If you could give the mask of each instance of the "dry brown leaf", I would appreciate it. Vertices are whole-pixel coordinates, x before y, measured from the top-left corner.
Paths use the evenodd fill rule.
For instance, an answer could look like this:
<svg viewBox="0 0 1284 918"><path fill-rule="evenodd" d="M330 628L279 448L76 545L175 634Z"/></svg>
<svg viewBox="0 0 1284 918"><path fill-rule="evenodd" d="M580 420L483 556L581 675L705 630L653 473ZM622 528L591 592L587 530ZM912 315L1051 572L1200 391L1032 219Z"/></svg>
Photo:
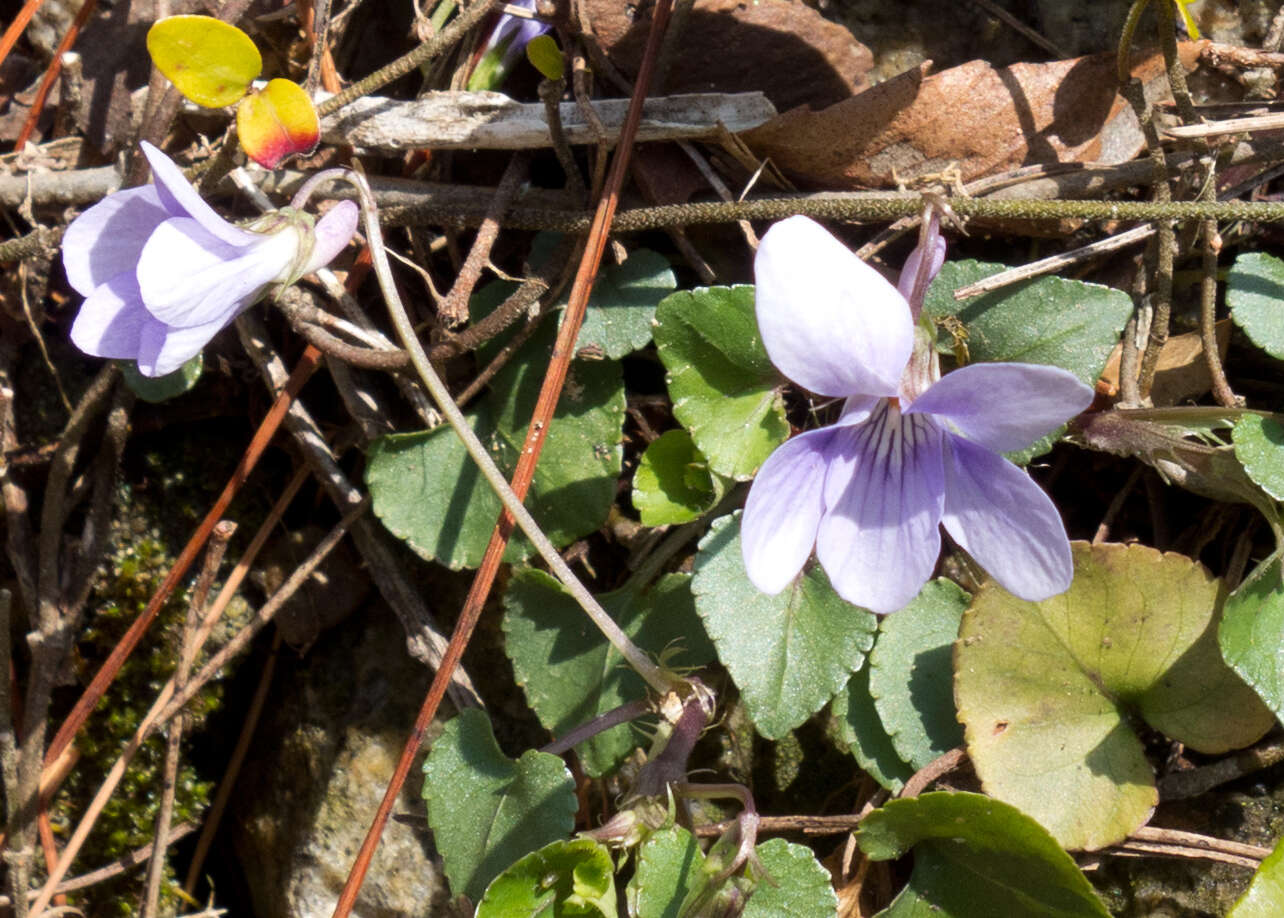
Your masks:
<svg viewBox="0 0 1284 918"><path fill-rule="evenodd" d="M828 106L866 87L866 75L873 65L872 55L845 27L831 22L797 0L759 0L750 4L737 0L697 0L682 33L667 81L655 93L762 91L780 111L800 105ZM615 0L584 0L583 7L595 38L616 65L631 77L637 72L650 22L650 14L630 17L636 6Z"/></svg>
<svg viewBox="0 0 1284 918"><path fill-rule="evenodd" d="M1174 406L1199 397L1210 391L1212 383L1199 332L1190 332L1170 337L1160 351L1150 395L1152 403L1157 407ZM1122 345L1117 343L1097 383L1097 391L1113 398L1118 394ZM1231 334L1231 319L1221 319L1214 324L1219 356L1225 359Z"/></svg>
<svg viewBox="0 0 1284 918"><path fill-rule="evenodd" d="M1143 146L1132 111L1116 92L1115 55L1103 54L1069 60L995 68L983 61L975 61L929 76L926 64L820 111L795 109L741 136L756 154L769 158L788 175L802 184L835 189L887 187L956 168L963 182L1022 166L1058 162L1121 162L1133 158ZM1162 80L1162 61L1154 55L1134 67L1133 73L1149 85ZM1194 66L1196 47L1183 46L1183 62Z"/></svg>
<svg viewBox="0 0 1284 918"><path fill-rule="evenodd" d="M688 202L698 192L708 188L708 183L687 155L673 143L650 143L636 145L631 161L631 167L634 178L648 201L657 204L679 204Z"/></svg>

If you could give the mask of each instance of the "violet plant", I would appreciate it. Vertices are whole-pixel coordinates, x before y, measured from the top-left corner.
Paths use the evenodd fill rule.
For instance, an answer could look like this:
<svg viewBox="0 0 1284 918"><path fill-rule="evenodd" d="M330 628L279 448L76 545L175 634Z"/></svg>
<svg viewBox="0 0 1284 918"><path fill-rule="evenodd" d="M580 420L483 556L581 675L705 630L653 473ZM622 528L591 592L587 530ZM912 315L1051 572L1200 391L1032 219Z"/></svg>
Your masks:
<svg viewBox="0 0 1284 918"><path fill-rule="evenodd" d="M892 613L910 601L932 574L940 549L940 525L1006 589L1025 600L1041 600L1066 590L1072 577L1069 542L1055 506L1029 477L1000 454L1027 446L1090 405L1092 390L1062 368L1015 363L967 365L941 378L931 336L916 333L917 310L905 297L918 272L920 252L910 259L899 291L812 220L799 216L778 223L764 236L755 260L757 320L768 355L785 376L818 395L845 399L840 418L830 426L795 436L771 455L752 484L742 523L742 545L747 575L762 592L778 593L796 577L813 549L839 596L878 613ZM933 275L944 258L943 244L932 242Z"/></svg>
<svg viewBox="0 0 1284 918"><path fill-rule="evenodd" d="M153 377L172 373L201 351L206 342L277 285L286 286L327 264L346 246L357 228L358 208L353 202L341 202L319 219L288 207L239 228L220 217L184 178L178 167L158 149L143 141L142 150L153 170L155 183L114 193L75 218L63 239L63 261L71 287L86 297L72 326L71 339L84 353L105 358L135 360L142 375Z"/></svg>
<svg viewBox="0 0 1284 918"><path fill-rule="evenodd" d="M468 90L493 90L499 87L532 40L549 32L552 25L539 19L505 12L497 20L468 83ZM511 6L535 12L537 0L517 0Z"/></svg>

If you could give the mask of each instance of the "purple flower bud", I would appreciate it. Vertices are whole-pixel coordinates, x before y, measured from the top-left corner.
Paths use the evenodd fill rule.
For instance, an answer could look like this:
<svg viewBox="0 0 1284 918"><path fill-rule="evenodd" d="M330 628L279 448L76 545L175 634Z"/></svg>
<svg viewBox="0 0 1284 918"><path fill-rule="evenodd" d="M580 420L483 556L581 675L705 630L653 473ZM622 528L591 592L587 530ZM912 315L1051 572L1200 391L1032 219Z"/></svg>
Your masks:
<svg viewBox="0 0 1284 918"><path fill-rule="evenodd" d="M349 242L357 226L358 208L353 202L340 202L312 226L311 217L286 210L259 222L260 231L242 229L222 219L183 177L177 166L155 147L145 142L140 145L153 170L154 184L116 192L83 213L68 228L63 240L63 261L71 287L86 297L71 330L72 341L84 352L99 357L135 360L142 375L159 376L176 370L275 284L288 284L330 262Z"/></svg>
<svg viewBox="0 0 1284 918"><path fill-rule="evenodd" d="M531 40L550 31L552 25L539 19L516 16L505 12L498 20L483 51L487 52L498 47L502 47L502 70L508 71ZM535 12L537 4L536 0L513 0L512 5Z"/></svg>
<svg viewBox="0 0 1284 918"><path fill-rule="evenodd" d="M799 215L776 224L764 235L755 260L757 320L768 355L784 375L815 393L847 399L835 424L795 436L770 455L752 485L742 520L742 546L748 578L762 591L775 594L791 583L814 550L837 592L848 601L881 614L907 605L931 575L940 552L940 525L1006 589L1025 600L1040 600L1067 590L1072 576L1070 547L1056 507L1029 477L999 454L1025 447L1089 406L1093 392L1067 371L1053 367L1011 363L970 364L939 379L904 378L914 344L913 319L905 296L813 221ZM944 255L933 242L932 272Z"/></svg>

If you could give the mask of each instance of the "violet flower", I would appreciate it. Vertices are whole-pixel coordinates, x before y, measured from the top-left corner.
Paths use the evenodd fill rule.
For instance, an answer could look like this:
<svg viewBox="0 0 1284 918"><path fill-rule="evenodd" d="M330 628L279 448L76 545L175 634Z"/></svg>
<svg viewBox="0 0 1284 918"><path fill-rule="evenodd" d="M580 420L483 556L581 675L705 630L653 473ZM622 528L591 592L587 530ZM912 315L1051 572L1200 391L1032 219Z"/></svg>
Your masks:
<svg viewBox="0 0 1284 918"><path fill-rule="evenodd" d="M1071 552L1056 506L1027 475L999 454L1027 446L1088 406L1093 392L1064 369L1013 363L971 364L941 377L926 333L916 349L915 320L905 296L815 222L796 216L773 226L763 237L755 261L757 321L769 356L788 378L818 395L846 398L841 415L832 425L795 436L770 455L752 485L742 520L742 549L748 577L763 592L776 594L794 579L813 550L839 595L852 603L885 615L907 605L934 571L940 548L939 524L1005 588L1022 599L1040 600L1067 590L1072 578ZM918 252L902 277L902 290L914 286ZM939 269L944 243L933 244L931 272Z"/></svg>
<svg viewBox="0 0 1284 918"><path fill-rule="evenodd" d="M530 18L504 13L500 17L491 33L484 50L488 52L496 48L502 48L502 70L508 71L531 40L550 31L551 24L537 18ZM513 0L511 5L535 12L537 7L537 0Z"/></svg>
<svg viewBox="0 0 1284 918"><path fill-rule="evenodd" d="M100 357L135 360L143 376L161 376L180 368L216 334L275 285L287 285L328 263L345 247L355 231L359 210L353 202L340 202L312 226L311 216L287 209L265 216L246 229L223 220L184 178L178 167L157 148L145 142L140 145L152 168L155 184L115 192L80 215L69 226L63 238L63 261L71 287L86 297L71 329L71 339L83 352Z"/></svg>
<svg viewBox="0 0 1284 918"><path fill-rule="evenodd" d="M504 13L496 21L467 85L469 91L498 89L531 40L550 31L552 27L550 23L537 18L531 18ZM537 0L515 0L509 5L536 12Z"/></svg>

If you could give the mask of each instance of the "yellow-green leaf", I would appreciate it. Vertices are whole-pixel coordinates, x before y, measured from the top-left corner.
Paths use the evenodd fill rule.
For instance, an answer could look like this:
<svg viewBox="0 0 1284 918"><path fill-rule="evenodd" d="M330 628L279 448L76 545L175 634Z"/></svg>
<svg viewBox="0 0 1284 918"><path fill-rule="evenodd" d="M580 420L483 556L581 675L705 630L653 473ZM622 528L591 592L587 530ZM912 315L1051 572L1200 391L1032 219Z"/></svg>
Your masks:
<svg viewBox="0 0 1284 918"><path fill-rule="evenodd" d="M177 15L158 20L149 30L146 44L154 64L186 98L201 106L215 108L231 105L243 96L262 69L261 55L249 36L236 27L209 16L193 15Z"/></svg>
<svg viewBox="0 0 1284 918"><path fill-rule="evenodd" d="M302 88L291 81L277 78L270 81L265 88L246 97L237 108L237 128L240 142L249 157L266 168L273 169L283 158L296 153L310 153L319 141L319 119L313 103Z"/></svg>
<svg viewBox="0 0 1284 918"><path fill-rule="evenodd" d="M1020 600L993 584L982 587L964 616L955 650L955 696L968 750L985 791L1038 819L1064 847L1094 849L1119 841L1145 822L1157 800L1152 769L1133 724L1139 720L1197 751L1216 755L1253 743L1271 727L1275 718L1223 660L1216 639L1222 597L1219 582L1193 559L1136 545L1073 543L1075 577L1069 591L1038 603Z"/></svg>
<svg viewBox="0 0 1284 918"><path fill-rule="evenodd" d="M537 36L529 41L526 46L525 53L531 64L547 79L556 80L562 77L564 70L564 63L563 56L555 40L552 36L545 34Z"/></svg>

